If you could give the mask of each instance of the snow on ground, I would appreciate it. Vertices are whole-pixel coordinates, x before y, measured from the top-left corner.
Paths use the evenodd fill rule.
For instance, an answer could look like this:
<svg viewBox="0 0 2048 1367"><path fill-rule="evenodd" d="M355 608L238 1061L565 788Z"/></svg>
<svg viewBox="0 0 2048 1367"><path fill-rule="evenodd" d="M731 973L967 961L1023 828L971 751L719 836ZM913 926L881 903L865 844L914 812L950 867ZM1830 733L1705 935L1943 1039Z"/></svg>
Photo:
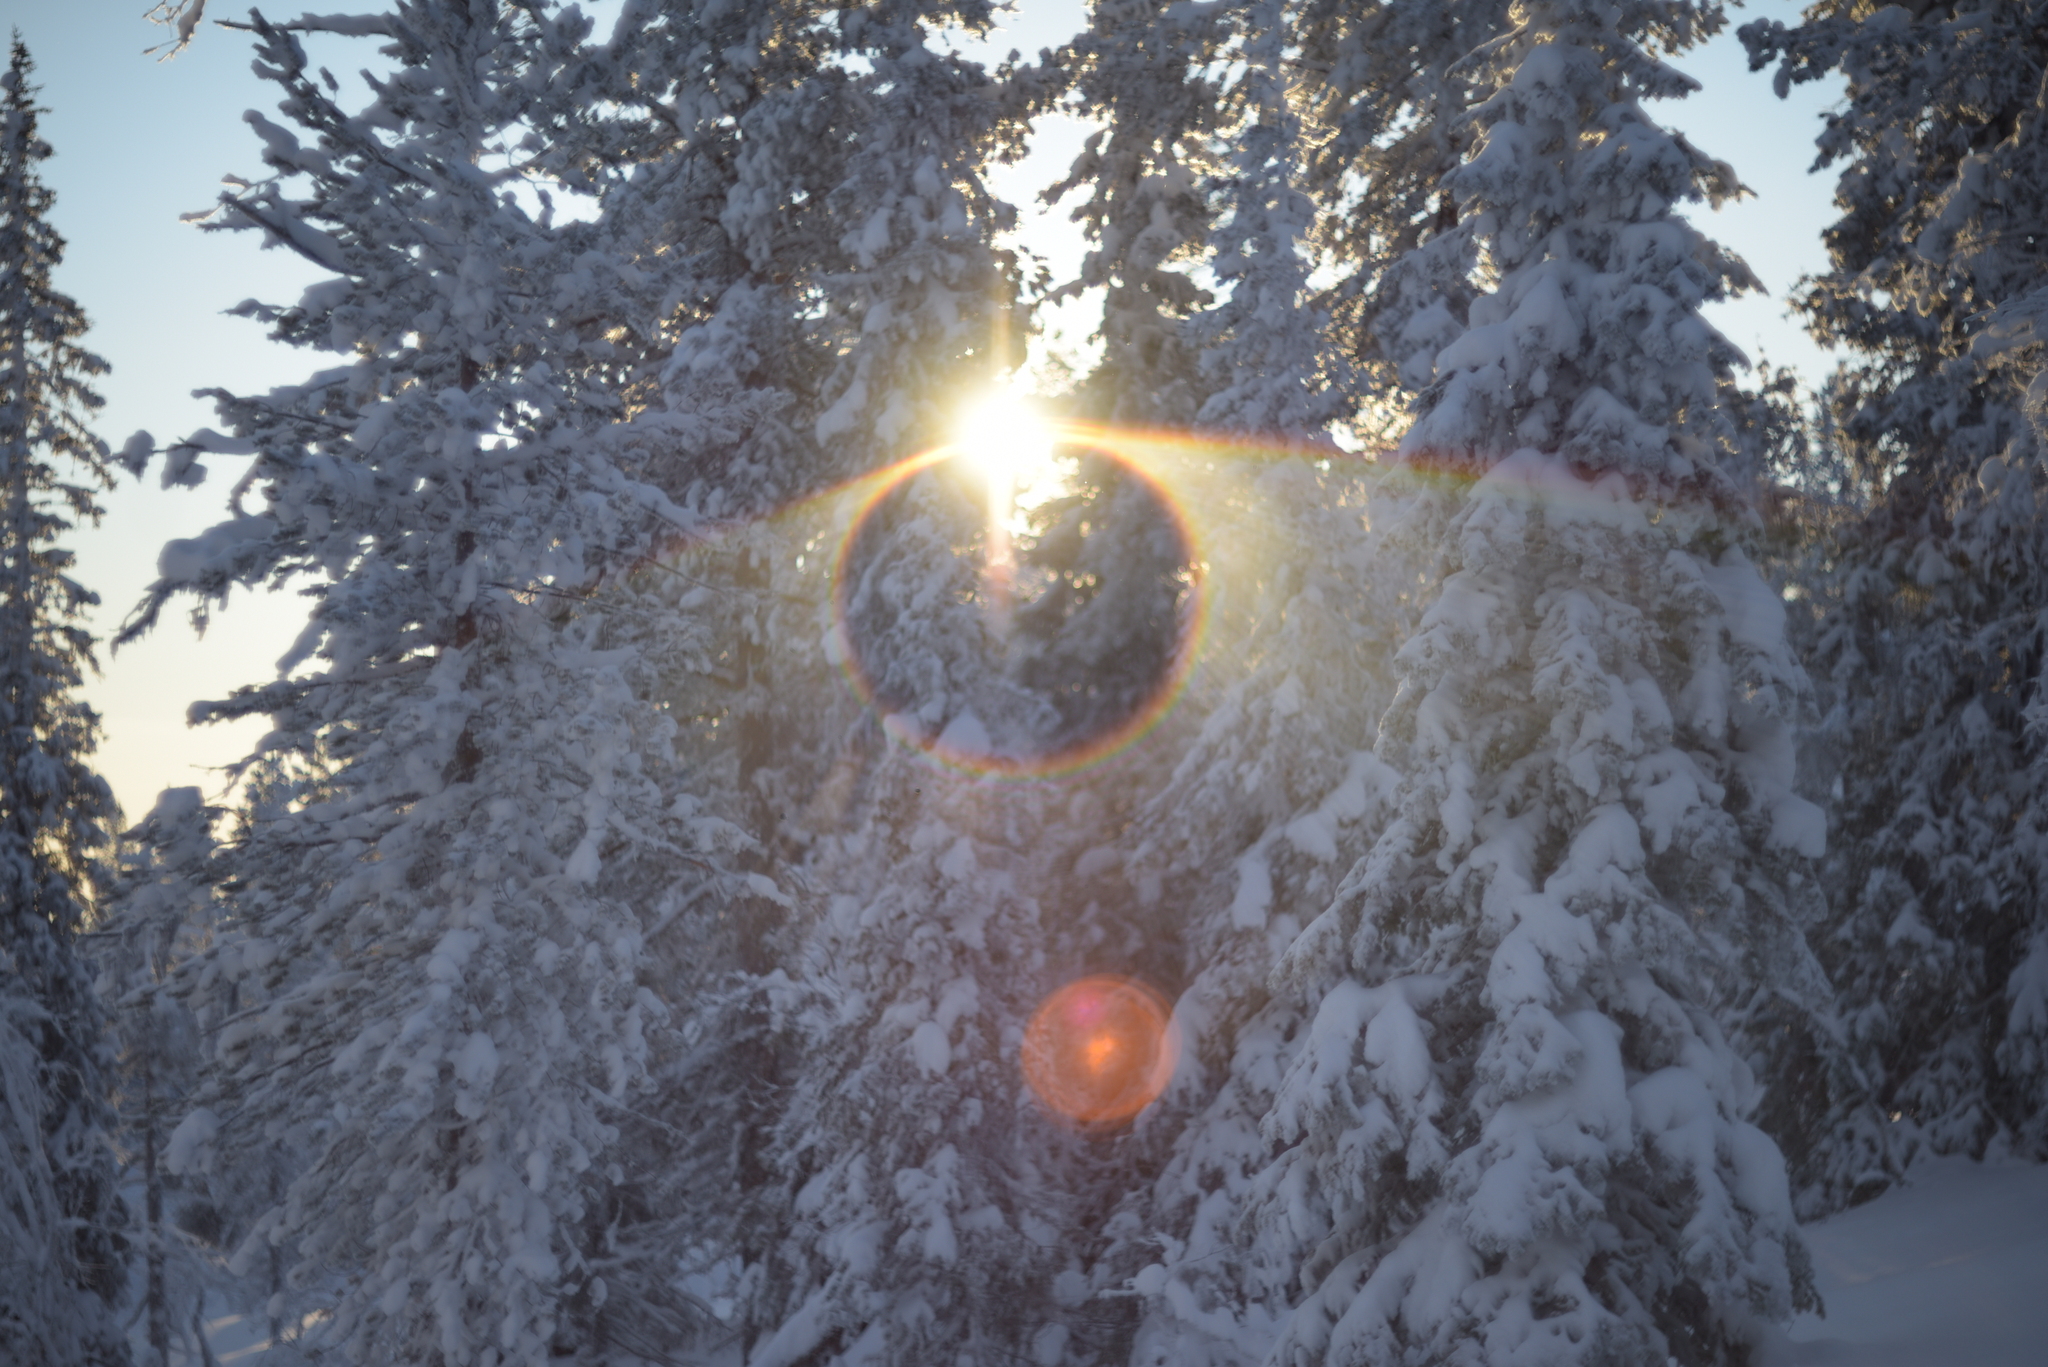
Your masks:
<svg viewBox="0 0 2048 1367"><path fill-rule="evenodd" d="M2048 1166L1980 1165L1956 1158L1916 1164L1909 1185L1805 1229L1827 1316L1800 1315L1790 1337L1759 1367L2039 1367L2048 1361Z"/></svg>
<svg viewBox="0 0 2048 1367"><path fill-rule="evenodd" d="M1975 1164L1957 1157L1915 1165L1910 1184L1804 1230L1828 1317L1799 1316L1789 1336L1762 1356L1756 1367L2039 1367L2048 1362L2048 1164ZM260 1320L228 1315L208 1321L207 1336L220 1367L259 1367L269 1347ZM171 1367L199 1367L199 1355L176 1343ZM145 1359L139 1323L133 1331L138 1360Z"/></svg>
<svg viewBox="0 0 2048 1367"><path fill-rule="evenodd" d="M1981 1165L1957 1158L1917 1164L1909 1185L1804 1230L1827 1311L1825 1318L1802 1314L1788 1337L1764 1355L1757 1367L2039 1367L2048 1362L2048 1165ZM259 1367L268 1346L258 1322L231 1315L210 1321L208 1338L221 1367ZM198 1359L173 1350L173 1367Z"/></svg>

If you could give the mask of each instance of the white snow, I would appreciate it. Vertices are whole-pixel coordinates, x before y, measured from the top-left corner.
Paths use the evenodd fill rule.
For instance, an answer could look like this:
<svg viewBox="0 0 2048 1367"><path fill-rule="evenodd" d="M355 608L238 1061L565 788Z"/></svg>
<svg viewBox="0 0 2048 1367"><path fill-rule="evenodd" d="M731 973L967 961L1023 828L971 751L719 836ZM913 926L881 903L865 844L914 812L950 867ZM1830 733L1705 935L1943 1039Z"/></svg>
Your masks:
<svg viewBox="0 0 2048 1367"><path fill-rule="evenodd" d="M1271 876L1263 841L1241 856L1237 862L1238 883L1231 910L1232 925L1243 930L1263 925L1273 897Z"/></svg>
<svg viewBox="0 0 2048 1367"><path fill-rule="evenodd" d="M970 757L987 756L993 752L993 743L986 725L973 710L967 709L955 716L940 733L937 744L942 753L952 753Z"/></svg>
<svg viewBox="0 0 2048 1367"><path fill-rule="evenodd" d="M275 529L275 523L268 517L249 516L236 518L216 525L196 538L180 538L167 541L159 555L158 574L166 582L184 584L196 582L209 572L229 570L246 544L268 538Z"/></svg>
<svg viewBox="0 0 2048 1367"><path fill-rule="evenodd" d="M1805 1229L1827 1316L1800 1315L1787 1340L1770 1346L1758 1367L2036 1367L2048 1358L2048 1166L1977 1164L1962 1159L1941 1159L1916 1165L1908 1185Z"/></svg>
<svg viewBox="0 0 2048 1367"><path fill-rule="evenodd" d="M165 1160L167 1169L175 1175L199 1170L209 1155L210 1147L218 1132L219 1120L210 1109L199 1108L184 1117L173 1131L168 1142Z"/></svg>
<svg viewBox="0 0 2048 1367"><path fill-rule="evenodd" d="M928 1020L918 1025L911 1035L910 1044L913 1058L922 1072L929 1076L944 1073L951 1062L951 1050L946 1031L935 1021Z"/></svg>

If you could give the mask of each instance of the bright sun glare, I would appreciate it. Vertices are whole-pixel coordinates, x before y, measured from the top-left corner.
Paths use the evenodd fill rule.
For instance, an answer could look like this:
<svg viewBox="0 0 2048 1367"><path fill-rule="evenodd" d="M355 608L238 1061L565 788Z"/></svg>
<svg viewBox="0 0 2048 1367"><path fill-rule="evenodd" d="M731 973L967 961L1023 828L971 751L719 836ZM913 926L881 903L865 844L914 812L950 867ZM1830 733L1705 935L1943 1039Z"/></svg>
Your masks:
<svg viewBox="0 0 2048 1367"><path fill-rule="evenodd" d="M1051 496L1062 480L1055 454L1056 435L1050 424L1026 401L1012 394L996 394L982 400L965 413L956 438L962 456L990 486L992 500L1006 503L1012 508L1029 508Z"/></svg>

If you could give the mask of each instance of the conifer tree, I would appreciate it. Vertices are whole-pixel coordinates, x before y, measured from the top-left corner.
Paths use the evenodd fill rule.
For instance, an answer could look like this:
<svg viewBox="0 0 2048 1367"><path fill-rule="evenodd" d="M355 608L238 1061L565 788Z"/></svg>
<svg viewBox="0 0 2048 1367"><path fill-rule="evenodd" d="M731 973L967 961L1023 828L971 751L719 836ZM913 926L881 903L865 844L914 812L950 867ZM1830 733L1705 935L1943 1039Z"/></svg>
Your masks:
<svg viewBox="0 0 2048 1367"><path fill-rule="evenodd" d="M1224 91L1223 111L1233 118L1230 156L1216 179L1215 223L1208 233L1212 271L1228 297L1191 321L1188 331L1202 342L1199 364L1207 392L1195 416L1202 426L1279 441L1316 442L1342 413L1342 396L1350 389L1342 361L1330 357L1326 318L1314 310L1303 314L1316 239L1315 203L1299 188L1304 176L1304 136L1285 56L1290 34L1286 5L1274 0L1242 6L1233 16L1228 42L1231 67L1239 73Z"/></svg>
<svg viewBox="0 0 2048 1367"><path fill-rule="evenodd" d="M607 46L619 57L601 68L608 97L654 115L632 152L640 169L607 188L602 207L608 249L631 266L622 282L657 343L624 431L645 460L642 477L703 522L704 536L667 536L632 574L607 586L611 638L640 652L647 696L677 721L676 760L691 782L673 810L702 843L730 848L718 863L738 877L696 878L688 865L647 861L631 897L649 917L645 982L667 1004L673 1025L633 1115L620 1115L620 1163L628 1179L617 1240L650 1267L669 1266L675 1298L640 1297L630 1342L667 1351L729 1341L735 1280L775 1243L771 1134L789 1081L768 984L786 961L794 902L777 887L802 833L787 793L805 783L806 723L816 720L820 683L840 697L837 678L804 676L777 647L791 615L792 522L774 517L778 507L832 482L838 468L806 429L834 350L807 322L832 267L823 207L840 159L812 101L835 46L824 9L807 1L749 6L680 0L629 10ZM816 643L817 622L805 620L806 645Z"/></svg>
<svg viewBox="0 0 2048 1367"><path fill-rule="evenodd" d="M1215 595L1207 670L1218 695L1182 705L1203 708L1197 727L1118 840L1125 860L1095 875L1100 897L1138 902L1150 934L1178 949L1176 1013L1185 1060L1161 1105L1140 1123L1139 1152L1163 1151L1158 1179L1129 1192L1095 1282L1110 1291L1143 1274L1144 1311L1130 1360L1149 1364L1259 1361L1297 1290L1297 1271L1308 1250L1285 1239L1246 1237L1252 1181L1271 1155L1259 1125L1300 1036L1302 1005L1266 986L1273 965L1294 937L1323 910L1356 849L1368 844L1384 819L1394 776L1371 752L1379 716L1391 697L1390 657L1405 614L1373 471L1296 456L1274 459L1245 479L1206 579Z"/></svg>
<svg viewBox="0 0 2048 1367"><path fill-rule="evenodd" d="M789 748L824 761L791 832L801 919L771 989L793 1067L772 1136L777 1203L763 1212L773 1243L750 1274L741 1316L749 1362L762 1365L974 1360L1061 1352L1051 1281L1073 1258L1046 1158L1061 1136L1026 1103L1016 1069L1017 1036L1038 995L1057 983L1058 933L1033 889L1035 867L1056 862L1069 839L1048 792L972 773L972 760L1035 754L1056 740L1057 709L1005 665L1001 627L978 562L989 550L987 496L948 464L905 479L854 529L834 593L839 621L809 619L810 640L827 633L832 657L807 644L776 660L777 682L811 710ZM787 266L822 282L816 326L834 359L810 409L817 459L844 472L877 472L955 436L958 412L1013 364L1015 265L993 242L1012 214L985 187L988 162L1013 148L1023 117L1045 97L1032 67L997 77L941 49L941 29L988 23L982 4L901 3L838 14L835 31L845 60L789 99L757 153L763 166L808 164L786 141L804 128L842 158L797 214L812 219L811 256L795 249ZM843 662L863 677L869 706L847 707L824 666ZM970 772L943 769L923 751L957 744ZM778 569L776 582L817 584L817 574Z"/></svg>
<svg viewBox="0 0 2048 1367"><path fill-rule="evenodd" d="M206 1179L220 1200L263 1208L236 1259L247 1270L277 1250L314 1303L318 1339L363 1361L536 1362L644 1347L648 1326L682 1337L696 1326L672 1284L671 1250L632 1238L644 1174L625 1172L621 1132L672 1011L642 980L645 930L715 872L718 822L690 824L647 656L601 588L700 520L646 478L661 443L624 422L660 371L663 316L647 307L649 243L608 238L604 218L555 211L561 196L598 200L645 155L672 147L656 110L617 99L641 45L596 43L579 11L488 0L403 0L377 15L251 21L260 74L278 85L292 129L251 114L270 174L232 184L218 217L333 272L289 308L250 305L284 343L339 353L338 364L270 394L215 393L229 434L197 433L183 452L239 448L256 456L227 522L167 549L133 631L180 593L207 604L239 584L301 584L314 610L276 677L199 712L272 719L217 874L235 889L205 954L183 966L184 987L213 1048L206 1088L169 1143L171 1168ZM387 58L359 108L306 56L306 39L374 38ZM270 1157L287 1164L281 1192L226 1191Z"/></svg>
<svg viewBox="0 0 2048 1367"><path fill-rule="evenodd" d="M1108 0L1090 6L1090 28L1059 54L1080 99L1079 111L1101 122L1064 179L1043 193L1050 203L1079 188L1087 195L1071 213L1091 239L1079 276L1054 292L1056 298L1101 288L1103 356L1083 390L1083 416L1134 425L1187 426L1201 402L1185 321L1211 299L1189 270L1206 246L1211 216L1203 182L1216 163L1217 93L1210 64L1219 51L1222 29L1217 8L1183 6L1163 0Z"/></svg>
<svg viewBox="0 0 2048 1367"><path fill-rule="evenodd" d="M141 1270L138 1317L150 1367L169 1367L174 1349L201 1359L210 1292L229 1292L212 1310L231 1305L235 1291L249 1291L235 1309L267 1312L272 1342L283 1340L282 1306L264 1304L285 1289L275 1255L246 1283L220 1275L221 1246L245 1233L258 1211L234 1208L231 1201L215 1202L202 1182L182 1180L170 1172L168 1140L192 1103L204 1064L198 1021L172 988L176 970L210 934L218 918L215 900L214 829L222 810L207 805L196 787L165 789L150 813L123 836L119 876L103 927L111 946L99 955L100 989L108 1002L119 1055L116 1093L125 1184L138 1191L132 1214ZM228 1197L266 1193L271 1182L242 1180ZM280 1172L273 1156L268 1177Z"/></svg>
<svg viewBox="0 0 2048 1367"><path fill-rule="evenodd" d="M2026 420L2038 344L2021 306L2045 281L2037 245L2048 130L2042 103L2048 6L1975 0L1879 8L1830 2L1811 4L1798 25L1759 20L1742 31L1755 68L1777 61L1776 88L1840 72L1848 98L1819 136L1820 165L1841 164L1835 199L1844 214L1825 234L1830 268L1805 283L1795 305L1815 337L1850 353L1828 396L1854 503L1836 534L1822 542L1806 575L1821 612L1817 671L1829 693L1826 751L1838 791L1839 832L1825 878L1835 897L1817 944L1840 991L1852 1046L1894 1134L1833 1134L1814 1174L1837 1202L1873 1193L1890 1165L1921 1150L1974 1155L2005 1148L2048 1160L2048 952L2048 924L2040 905L2047 824L2037 730L2044 593L2041 439Z"/></svg>
<svg viewBox="0 0 2048 1367"><path fill-rule="evenodd" d="M110 790L91 767L99 719L76 693L93 660L92 641L79 618L97 600L69 576L72 556L57 543L80 520L98 520L96 492L112 483L109 451L86 424L101 402L90 385L107 365L78 344L88 325L77 304L52 286L65 244L47 219L54 200L38 169L52 151L38 134L32 60L17 36L0 89L0 1270L0 1358L26 1364L125 1363L128 1351L111 1312L125 1294L127 1255L110 1141L110 1054L103 1038L104 1020L78 940L96 912L116 809Z"/></svg>
<svg viewBox="0 0 2048 1367"><path fill-rule="evenodd" d="M1501 32L1508 20L1508 0L1454 4L1407 0L1360 5L1341 0L1305 0L1291 17L1302 70L1309 75L1298 94L1314 134L1302 149L1303 184L1320 208L1317 237L1336 282L1323 293L1332 316L1330 350L1345 355L1351 384L1346 388L1370 441L1390 443L1398 438L1407 395L1427 384L1436 352L1463 326L1473 294L1474 237L1442 180L1457 163L1467 131L1461 123L1474 70L1464 60Z"/></svg>
<svg viewBox="0 0 2048 1367"><path fill-rule="evenodd" d="M1399 687L1376 742L1379 758L1401 776L1386 829L1282 961L1275 986L1304 996L1311 1017L1263 1130L1281 1152L1261 1178L1260 1229L1314 1249L1275 1356L1289 1362L1434 1364L1473 1361L1734 1363L1808 1295L1780 1152L1749 1120L1756 1083L1715 1016L1734 995L1736 968L1788 918L1786 891L1820 848L1820 812L1791 792L1791 731L1803 682L1784 642L1783 609L1739 547L1750 515L1720 467L1734 441L1715 389L1740 357L1697 314L1702 303L1754 284L1745 269L1676 216L1679 203L1733 193L1733 173L1650 121L1642 101L1684 95L1693 83L1651 54L1696 42L1720 23L1720 6L1530 0L1475 58L1483 98L1463 124L1464 159L1444 184L1482 251L1487 280L1458 336L1441 350L1400 459L1433 481L1403 529L1440 557L1444 575L1397 659Z"/></svg>
<svg viewBox="0 0 2048 1367"><path fill-rule="evenodd" d="M1176 1012L1185 1058L1169 1095L1141 1123L1131 1149L1164 1166L1157 1179L1126 1192L1093 1276L1099 1292L1142 1296L1128 1358L1146 1364L1258 1361L1292 1298L1302 1249L1242 1238L1247 1193L1270 1151L1258 1128L1301 1023L1298 1002L1270 999L1265 983L1277 954L1327 903L1346 848L1370 837L1388 776L1370 754L1377 717L1391 695L1384 661L1399 636L1401 586L1374 520L1372 471L1334 448L1330 431L1357 400L1352 370L1307 282L1322 235L1314 201L1303 191L1308 157L1300 89L1286 56L1296 37L1289 6L1257 2L1226 11L1216 36L1226 57L1219 114L1228 151L1207 187L1212 213L1206 244L1222 299L1187 320L1184 344L1196 357L1198 439L1226 452L1219 473L1178 490L1204 523L1208 624L1201 687L1182 708L1197 711L1173 765L1159 774L1122 838L1115 896L1139 903L1148 936L1178 948Z"/></svg>

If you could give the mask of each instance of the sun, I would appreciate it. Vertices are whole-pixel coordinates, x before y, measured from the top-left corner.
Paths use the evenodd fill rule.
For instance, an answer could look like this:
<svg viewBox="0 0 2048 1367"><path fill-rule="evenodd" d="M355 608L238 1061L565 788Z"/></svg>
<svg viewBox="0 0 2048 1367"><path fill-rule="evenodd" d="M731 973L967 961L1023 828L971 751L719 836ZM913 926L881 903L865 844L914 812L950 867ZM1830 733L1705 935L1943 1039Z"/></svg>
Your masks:
<svg viewBox="0 0 2048 1367"><path fill-rule="evenodd" d="M1068 489L1068 472L1057 457L1058 432L1031 403L1012 392L997 391L964 408L947 456L967 471L986 503L985 558L979 593L995 638L1009 638L1020 572L1016 548L1019 537L1029 538L1034 511Z"/></svg>
<svg viewBox="0 0 2048 1367"><path fill-rule="evenodd" d="M1030 402L1014 394L998 392L982 398L963 411L954 439L960 457L987 485L992 506L1001 504L1004 515L1045 501L1064 482L1056 453L1058 438L1055 429Z"/></svg>

